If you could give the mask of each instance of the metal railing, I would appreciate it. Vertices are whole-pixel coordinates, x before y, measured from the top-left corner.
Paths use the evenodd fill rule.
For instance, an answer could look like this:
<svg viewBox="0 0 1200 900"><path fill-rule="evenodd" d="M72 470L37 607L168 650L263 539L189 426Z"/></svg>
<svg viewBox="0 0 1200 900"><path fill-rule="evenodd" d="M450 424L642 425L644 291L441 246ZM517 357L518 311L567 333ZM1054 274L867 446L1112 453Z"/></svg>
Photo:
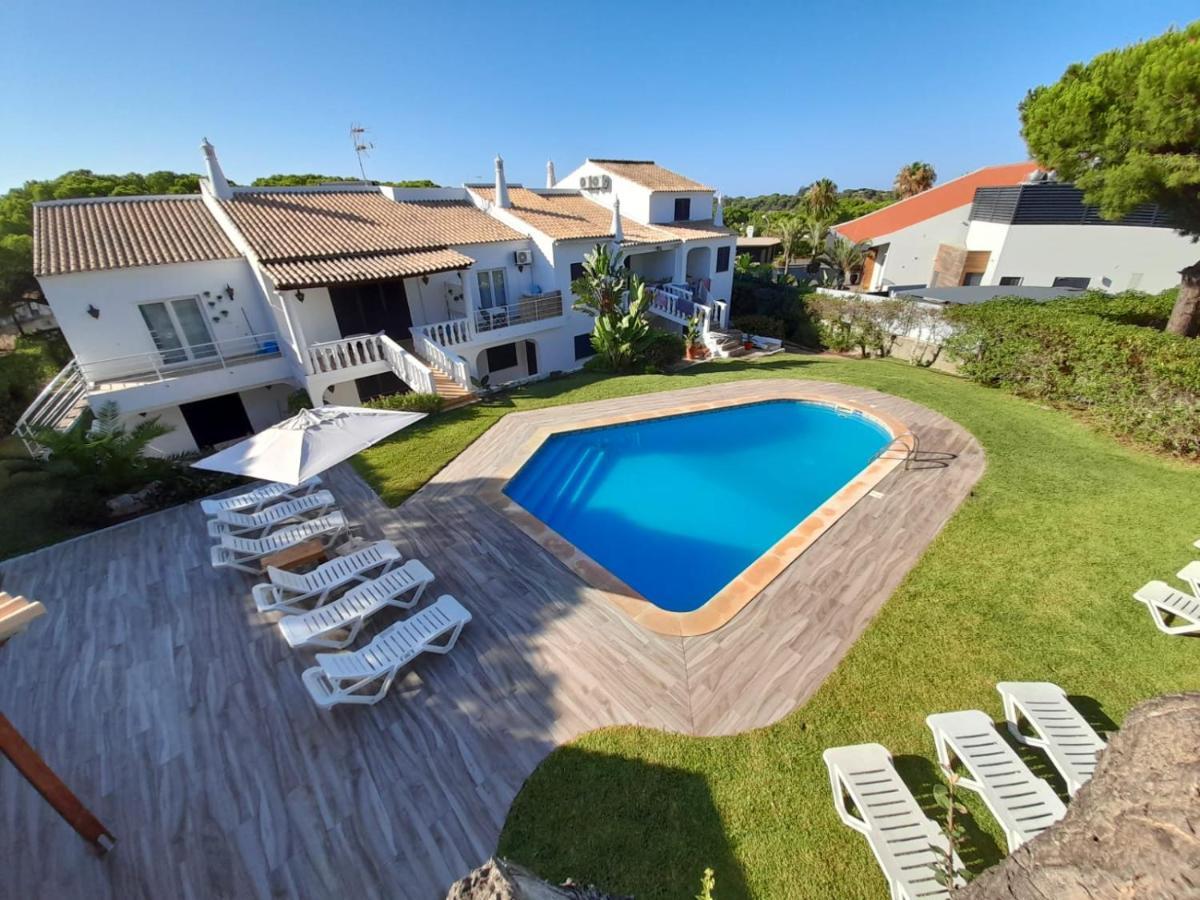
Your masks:
<svg viewBox="0 0 1200 900"><path fill-rule="evenodd" d="M910 469L912 463L919 453L919 439L913 431L906 431L893 437L876 455L876 459L882 458L886 454L892 451L899 444L904 453L903 459L906 470Z"/></svg>
<svg viewBox="0 0 1200 900"><path fill-rule="evenodd" d="M561 291L534 296L524 297L513 304L497 307L479 309L476 313L475 330L480 333L541 320L561 317L563 313L563 302Z"/></svg>
<svg viewBox="0 0 1200 900"><path fill-rule="evenodd" d="M31 456L43 455L45 451L35 440L36 433L44 428L60 429L69 417L71 422L86 402L87 384L75 360L71 360L42 390L17 421L14 432L21 440Z"/></svg>
<svg viewBox="0 0 1200 900"><path fill-rule="evenodd" d="M115 388L114 382L160 381L197 371L209 370L281 355L276 332L266 332L222 341L208 342L175 348L167 348L131 355L77 363L85 381L96 390Z"/></svg>

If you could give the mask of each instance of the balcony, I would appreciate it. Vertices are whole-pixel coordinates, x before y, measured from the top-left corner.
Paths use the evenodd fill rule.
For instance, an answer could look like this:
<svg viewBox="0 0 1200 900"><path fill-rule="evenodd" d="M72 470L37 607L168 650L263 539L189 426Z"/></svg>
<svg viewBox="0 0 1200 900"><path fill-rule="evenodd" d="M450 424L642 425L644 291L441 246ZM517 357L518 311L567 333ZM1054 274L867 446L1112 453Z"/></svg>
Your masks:
<svg viewBox="0 0 1200 900"><path fill-rule="evenodd" d="M522 298L514 304L498 307L481 309L476 312L475 331L480 334L548 319L560 318L563 314L563 300L560 291Z"/></svg>

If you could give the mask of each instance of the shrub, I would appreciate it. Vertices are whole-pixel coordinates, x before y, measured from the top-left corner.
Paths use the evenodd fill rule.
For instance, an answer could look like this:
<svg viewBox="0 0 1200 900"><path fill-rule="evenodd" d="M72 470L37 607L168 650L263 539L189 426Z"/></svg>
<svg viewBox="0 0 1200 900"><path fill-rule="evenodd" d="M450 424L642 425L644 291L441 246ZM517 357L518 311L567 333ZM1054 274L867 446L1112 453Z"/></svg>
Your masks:
<svg viewBox="0 0 1200 900"><path fill-rule="evenodd" d="M915 333L930 315L927 311L911 300L902 298L856 297L833 296L817 292L809 303L819 320L822 345L840 353L857 347L864 358L873 354L880 357L890 356L897 338Z"/></svg>
<svg viewBox="0 0 1200 900"><path fill-rule="evenodd" d="M685 340L682 336L658 329L652 329L650 341L645 351L644 357L647 370L654 372L663 372L678 364L684 355L686 346Z"/></svg>
<svg viewBox="0 0 1200 900"><path fill-rule="evenodd" d="M736 329L753 335L783 339L786 335L786 327L784 321L780 318L756 314L738 316L731 319L731 325Z"/></svg>
<svg viewBox="0 0 1200 900"><path fill-rule="evenodd" d="M362 404L368 408L383 410L419 412L429 414L435 414L441 411L444 405L444 399L439 395L430 393L408 392L379 396Z"/></svg>
<svg viewBox="0 0 1200 900"><path fill-rule="evenodd" d="M809 308L808 303L812 296L808 284L787 284L735 273L730 307L738 317L756 315L782 320L784 327L783 338L805 346L814 347L820 346L820 338L816 321Z"/></svg>
<svg viewBox="0 0 1200 900"><path fill-rule="evenodd" d="M1022 396L1088 412L1110 431L1180 455L1200 456L1200 341L1122 322L1150 315L1165 301L1138 295L1120 295L1111 298L1083 297L1041 304L1011 298L948 311L948 317L959 331L947 342L947 350L961 360L960 372L977 382L1008 389Z"/></svg>
<svg viewBox="0 0 1200 900"><path fill-rule="evenodd" d="M0 356L0 433L7 434L12 431L18 419L40 391L70 358L70 353L61 335L57 331L44 334L19 336L12 352Z"/></svg>

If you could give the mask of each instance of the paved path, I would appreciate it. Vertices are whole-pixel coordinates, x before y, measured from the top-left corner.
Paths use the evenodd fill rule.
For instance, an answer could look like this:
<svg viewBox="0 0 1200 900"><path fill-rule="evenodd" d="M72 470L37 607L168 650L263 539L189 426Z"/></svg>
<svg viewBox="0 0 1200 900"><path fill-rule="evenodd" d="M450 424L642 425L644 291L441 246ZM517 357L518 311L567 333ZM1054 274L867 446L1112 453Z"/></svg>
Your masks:
<svg viewBox="0 0 1200 900"><path fill-rule="evenodd" d="M0 707L119 838L113 855L98 861L9 765L0 765L0 896L21 898L382 897L430 900L492 852L509 805L527 776L553 747L597 726L631 723L695 734L726 734L776 721L812 694L983 472L982 450L965 430L921 406L863 389L809 381L804 386L887 410L918 432L927 460L910 471L896 470L878 486L884 498L861 501L729 624L710 635L681 639L643 631L479 498L495 471L531 431L550 422L670 403L695 390L719 400L762 389L771 382L738 383L509 415L401 507L389 510L347 466L330 473L329 485L368 538L392 538L405 555L423 559L439 577L430 595L453 592L477 615L449 657L425 658L375 707L320 712L308 699L299 677L312 655L290 650L252 603L248 578L210 569L203 518L195 503L47 549L0 565L1 587L43 601L48 615L0 650Z"/></svg>

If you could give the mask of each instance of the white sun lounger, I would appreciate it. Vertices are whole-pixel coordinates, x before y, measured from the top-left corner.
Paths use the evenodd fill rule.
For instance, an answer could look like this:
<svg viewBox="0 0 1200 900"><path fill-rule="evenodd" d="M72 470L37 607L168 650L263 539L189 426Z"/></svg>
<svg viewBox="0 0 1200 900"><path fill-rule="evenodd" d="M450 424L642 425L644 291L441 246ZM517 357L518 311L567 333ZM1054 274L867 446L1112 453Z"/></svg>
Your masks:
<svg viewBox="0 0 1200 900"><path fill-rule="evenodd" d="M383 698L401 669L423 652L446 654L453 648L465 624L471 621L471 614L451 595L442 595L434 603L405 620L389 626L364 647L356 651L332 654L319 653L315 656L318 665L303 671L302 678L311 696L318 705L328 708L341 703L374 704Z"/></svg>
<svg viewBox="0 0 1200 900"><path fill-rule="evenodd" d="M1035 776L996 730L990 718L982 711L967 710L930 715L926 721L932 732L938 759L944 770L950 773L952 757L960 761L970 775L960 777L959 784L979 793L1004 831L1010 853L1047 828L1065 815L1065 806L1047 782Z"/></svg>
<svg viewBox="0 0 1200 900"><path fill-rule="evenodd" d="M891 900L910 900L950 897L948 889L937 881L935 866L944 862L947 838L938 826L926 816L894 768L891 755L883 745L872 743L826 749L822 755L829 774L836 812L844 823L865 836L888 882ZM955 854L954 863L956 871L962 871L961 862ZM859 814L848 811L847 797ZM962 878L956 876L955 885L962 886Z"/></svg>
<svg viewBox="0 0 1200 900"><path fill-rule="evenodd" d="M1179 572L1178 576L1191 585L1192 593L1180 591L1159 580L1149 582L1133 594L1134 599L1146 605L1158 629L1169 635L1200 634L1200 579L1200 562L1191 562Z"/></svg>
<svg viewBox="0 0 1200 900"><path fill-rule="evenodd" d="M390 606L408 610L416 606L428 585L434 580L434 576L419 560L409 560L404 565L376 578L353 587L336 600L304 614L288 616L279 621L278 626L288 644L293 647L312 646L336 649L343 649L353 642L368 619L384 608Z"/></svg>
<svg viewBox="0 0 1200 900"><path fill-rule="evenodd" d="M210 517L215 516L222 511L235 511L244 510L257 511L270 504L307 495L321 485L320 477L314 477L296 486L270 482L243 494L220 498L206 499L199 501L203 512Z"/></svg>
<svg viewBox="0 0 1200 900"><path fill-rule="evenodd" d="M1091 777L1096 767L1098 754L1105 747L1105 743L1070 703L1064 691L1056 685L1048 682L1000 682L996 687L1002 699L1009 733L1020 743L1043 750L1065 781L1069 793L1072 797ZM1036 736L1024 735L1018 727L1022 718L1034 729Z"/></svg>
<svg viewBox="0 0 1200 900"><path fill-rule="evenodd" d="M318 518L289 525L263 538L246 538L233 535L222 535L221 542L211 547L211 561L214 568L228 567L252 574L260 574L259 568L252 564L264 557L311 539L319 539L324 546L329 546L347 530L347 523L341 511L334 511Z"/></svg>
<svg viewBox="0 0 1200 900"><path fill-rule="evenodd" d="M216 518L208 520L207 526L210 537L219 539L223 534L235 534L247 537L261 537L286 524L311 518L334 506L335 500L333 494L326 490L318 490L303 497L271 505L253 513L242 513L224 510L218 513Z"/></svg>
<svg viewBox="0 0 1200 900"><path fill-rule="evenodd" d="M266 571L270 582L255 585L252 591L257 609L261 612L301 613L324 604L341 588L366 581L390 571L402 561L402 555L390 541L377 541L346 555L333 558L307 573L299 574L272 567Z"/></svg>

